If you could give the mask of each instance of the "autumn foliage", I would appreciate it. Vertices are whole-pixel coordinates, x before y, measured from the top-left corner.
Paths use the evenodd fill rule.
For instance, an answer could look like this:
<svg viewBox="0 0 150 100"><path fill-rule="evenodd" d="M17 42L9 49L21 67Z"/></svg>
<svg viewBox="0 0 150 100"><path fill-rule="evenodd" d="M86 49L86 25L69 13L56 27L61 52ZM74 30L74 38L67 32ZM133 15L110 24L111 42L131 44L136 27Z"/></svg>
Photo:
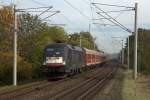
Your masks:
<svg viewBox="0 0 150 100"><path fill-rule="evenodd" d="M22 13L17 15L18 19L17 17L18 24L17 37L18 35L17 43L18 47L17 48L17 65L18 65L17 69L18 77L18 81L28 80L41 78L42 76L40 69L40 68L42 64L42 59L43 49L47 44L55 42L61 42L73 44L79 46L79 37L80 39L79 33L74 33L70 35L68 35L65 31L63 27L57 26L50 26L46 23L41 21L41 19L28 13ZM12 12L11 7L4 7L0 9L0 84L2 83L6 84L11 84L13 76L12 77L13 69L13 45L14 25L14 16ZM81 32L82 38L82 44L84 47L93 49L94 44L93 41L92 36L87 32Z"/></svg>

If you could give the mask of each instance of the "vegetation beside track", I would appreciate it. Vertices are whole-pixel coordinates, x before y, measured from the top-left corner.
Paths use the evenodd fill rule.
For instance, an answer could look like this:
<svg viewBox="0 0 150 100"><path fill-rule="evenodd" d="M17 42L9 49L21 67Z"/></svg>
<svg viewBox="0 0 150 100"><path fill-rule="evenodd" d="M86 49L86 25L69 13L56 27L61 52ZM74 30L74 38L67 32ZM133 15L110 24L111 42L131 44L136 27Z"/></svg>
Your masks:
<svg viewBox="0 0 150 100"><path fill-rule="evenodd" d="M90 34L89 32L80 32L74 33L70 35L67 34L63 27L57 26L50 26L46 23L41 20L40 18L35 15L32 15L28 13L22 13L24 14L19 14L17 21L18 21L18 42L17 40L18 48L17 47L18 51L17 57L18 63L17 71L18 75L18 81L22 83L23 82L27 80L29 80L28 82L32 81L32 80L41 78L43 77L40 71L40 69L42 62L42 58L43 50L44 46L50 43L57 42L71 43L71 44L79 46L79 42L80 34L82 37L82 45L87 48L92 49L93 49L94 45L93 38ZM7 6L5 7L0 8L0 85L11 84L12 84L13 64L13 43L14 23L14 17L12 12L11 7ZM98 50L97 47L96 45L96 49Z"/></svg>
<svg viewBox="0 0 150 100"><path fill-rule="evenodd" d="M150 41L150 30L146 29L141 29L141 27L138 31L138 72L140 72L146 74L150 74L150 43L149 45ZM130 36L130 42L129 40L130 46L130 68L133 68L134 50L134 36L132 36L134 35ZM126 57L127 57L127 47L126 45L125 53ZM125 60L125 62L127 62L127 58Z"/></svg>

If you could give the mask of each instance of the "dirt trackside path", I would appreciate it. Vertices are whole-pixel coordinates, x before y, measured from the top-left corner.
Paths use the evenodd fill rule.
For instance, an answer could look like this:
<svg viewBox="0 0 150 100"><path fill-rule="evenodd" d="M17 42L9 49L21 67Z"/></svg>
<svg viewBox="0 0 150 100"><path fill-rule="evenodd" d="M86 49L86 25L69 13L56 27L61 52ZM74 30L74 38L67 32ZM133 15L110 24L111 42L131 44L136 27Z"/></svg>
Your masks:
<svg viewBox="0 0 150 100"><path fill-rule="evenodd" d="M150 100L150 77L139 76L137 80L135 81L132 76L133 76L133 72L130 70L128 71L121 68L120 68L114 78L114 79L111 80L107 86L106 84L106 87L101 91L100 92L93 100Z"/></svg>

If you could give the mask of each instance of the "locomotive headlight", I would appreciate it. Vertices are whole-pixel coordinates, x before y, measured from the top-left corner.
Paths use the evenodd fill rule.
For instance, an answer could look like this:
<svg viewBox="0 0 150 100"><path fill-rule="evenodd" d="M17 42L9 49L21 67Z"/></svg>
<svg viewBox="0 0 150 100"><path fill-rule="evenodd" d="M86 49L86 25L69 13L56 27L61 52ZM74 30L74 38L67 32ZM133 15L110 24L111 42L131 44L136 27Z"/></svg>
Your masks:
<svg viewBox="0 0 150 100"><path fill-rule="evenodd" d="M46 59L46 63L64 63L63 58L64 57L47 57Z"/></svg>
<svg viewBox="0 0 150 100"><path fill-rule="evenodd" d="M46 62L44 60L43 65L46 65Z"/></svg>
<svg viewBox="0 0 150 100"><path fill-rule="evenodd" d="M65 63L67 62L63 61L63 65L67 64Z"/></svg>

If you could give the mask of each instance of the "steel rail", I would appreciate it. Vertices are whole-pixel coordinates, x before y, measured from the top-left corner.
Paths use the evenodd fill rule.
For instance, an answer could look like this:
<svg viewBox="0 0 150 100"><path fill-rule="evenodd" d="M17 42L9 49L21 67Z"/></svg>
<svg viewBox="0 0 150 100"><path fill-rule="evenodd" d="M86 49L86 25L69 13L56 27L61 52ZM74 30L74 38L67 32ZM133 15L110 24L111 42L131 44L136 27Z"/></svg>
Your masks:
<svg viewBox="0 0 150 100"><path fill-rule="evenodd" d="M105 68L101 72L96 73L96 76L89 79L78 85L77 86L58 94L59 94L49 99L54 99L55 100L55 99L57 100L57 99L63 98L64 97L64 98L66 97L72 93L73 93L79 89L81 89L83 87L87 85L88 86L89 85L91 87L94 81L95 84L98 81L95 78L104 74L106 70L105 70ZM100 73L99 75L98 73ZM98 75L97 75L98 74ZM72 99L73 99L73 98Z"/></svg>
<svg viewBox="0 0 150 100"><path fill-rule="evenodd" d="M42 90L46 88L46 87L53 86L58 84L62 81L63 81L65 80L61 80L53 83L48 83L50 82L44 83L47 81L45 81L41 83L32 85L27 87L19 88L15 90L8 92L3 93L0 95L0 99L4 100L13 99L27 94L30 93L34 92L38 90Z"/></svg>
<svg viewBox="0 0 150 100"><path fill-rule="evenodd" d="M101 80L94 86L88 90L83 94L76 99L77 100L81 100L85 99L90 98L93 96L92 94L96 95L93 93L96 93L108 82L114 73L115 73L116 69L113 70L105 77Z"/></svg>

